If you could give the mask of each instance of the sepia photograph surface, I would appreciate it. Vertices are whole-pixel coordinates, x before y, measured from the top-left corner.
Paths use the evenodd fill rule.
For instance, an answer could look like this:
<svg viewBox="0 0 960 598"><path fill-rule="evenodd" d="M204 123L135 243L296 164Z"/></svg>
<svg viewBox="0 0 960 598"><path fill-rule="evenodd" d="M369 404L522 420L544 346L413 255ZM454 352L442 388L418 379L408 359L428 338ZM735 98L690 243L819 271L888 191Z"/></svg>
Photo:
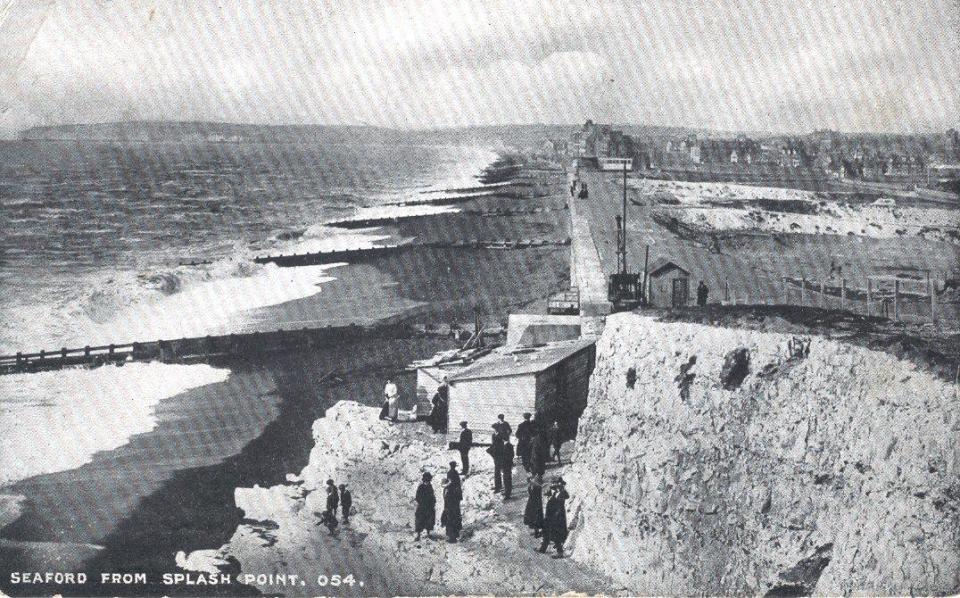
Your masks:
<svg viewBox="0 0 960 598"><path fill-rule="evenodd" d="M0 596L671 596L954 595L960 591L960 6L959 0L643 1L0 0Z"/></svg>

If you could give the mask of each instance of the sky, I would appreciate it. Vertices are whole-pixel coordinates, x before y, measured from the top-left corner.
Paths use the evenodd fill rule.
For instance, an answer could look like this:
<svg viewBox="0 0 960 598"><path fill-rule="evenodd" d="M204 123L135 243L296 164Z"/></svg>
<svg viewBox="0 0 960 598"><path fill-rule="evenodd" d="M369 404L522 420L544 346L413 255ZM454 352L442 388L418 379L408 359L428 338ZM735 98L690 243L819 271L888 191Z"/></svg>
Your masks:
<svg viewBox="0 0 960 598"><path fill-rule="evenodd" d="M207 0L99 1L0 0L0 134L9 134L31 126L125 120L199 120L279 124L364 124L404 128L525 123L578 123L590 118L602 122L773 132L802 132L825 128L847 131L940 131L960 125L960 0L770 1L623 2L521 1L277 1Z"/></svg>

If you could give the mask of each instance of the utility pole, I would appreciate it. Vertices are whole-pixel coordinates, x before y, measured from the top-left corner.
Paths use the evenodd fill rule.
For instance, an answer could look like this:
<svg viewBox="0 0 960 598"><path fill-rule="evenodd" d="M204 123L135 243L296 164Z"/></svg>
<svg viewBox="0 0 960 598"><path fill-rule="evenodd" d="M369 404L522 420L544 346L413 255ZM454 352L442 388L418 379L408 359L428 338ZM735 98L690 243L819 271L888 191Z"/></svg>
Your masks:
<svg viewBox="0 0 960 598"><path fill-rule="evenodd" d="M618 260L618 273L627 273L626 248L627 207L627 165L625 161L623 164L623 186L622 209L622 216L618 217L618 248L617 252Z"/></svg>

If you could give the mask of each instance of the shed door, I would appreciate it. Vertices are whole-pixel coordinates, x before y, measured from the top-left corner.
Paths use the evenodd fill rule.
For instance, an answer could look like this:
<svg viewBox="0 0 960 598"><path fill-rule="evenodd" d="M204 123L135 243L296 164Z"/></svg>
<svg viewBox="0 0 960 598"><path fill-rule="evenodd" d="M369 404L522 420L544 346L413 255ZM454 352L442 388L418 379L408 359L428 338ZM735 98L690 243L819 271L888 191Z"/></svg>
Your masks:
<svg viewBox="0 0 960 598"><path fill-rule="evenodd" d="M682 307L687 305L689 293L688 283L688 279L683 278L672 279L672 307Z"/></svg>

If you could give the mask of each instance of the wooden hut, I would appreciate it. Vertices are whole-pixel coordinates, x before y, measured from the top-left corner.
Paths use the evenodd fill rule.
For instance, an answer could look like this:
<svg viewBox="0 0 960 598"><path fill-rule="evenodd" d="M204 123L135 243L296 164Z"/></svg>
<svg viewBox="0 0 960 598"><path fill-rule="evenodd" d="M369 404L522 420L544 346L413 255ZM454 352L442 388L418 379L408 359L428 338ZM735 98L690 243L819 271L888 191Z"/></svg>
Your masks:
<svg viewBox="0 0 960 598"><path fill-rule="evenodd" d="M690 296L690 273L685 269L673 261L663 258L657 258L651 265L648 275L648 305L652 307L666 308L673 307L682 307L688 304Z"/></svg>
<svg viewBox="0 0 960 598"><path fill-rule="evenodd" d="M493 352L448 377L450 392L448 419L448 438L452 443L458 441L460 421L467 421L474 434L475 442L482 443L488 440L492 424L501 412L514 429L522 420L523 412L529 412L540 421L558 421L566 438L572 438L575 434L578 419L586 405L589 378L595 363L595 340L578 339L551 343L536 347L506 348Z"/></svg>

